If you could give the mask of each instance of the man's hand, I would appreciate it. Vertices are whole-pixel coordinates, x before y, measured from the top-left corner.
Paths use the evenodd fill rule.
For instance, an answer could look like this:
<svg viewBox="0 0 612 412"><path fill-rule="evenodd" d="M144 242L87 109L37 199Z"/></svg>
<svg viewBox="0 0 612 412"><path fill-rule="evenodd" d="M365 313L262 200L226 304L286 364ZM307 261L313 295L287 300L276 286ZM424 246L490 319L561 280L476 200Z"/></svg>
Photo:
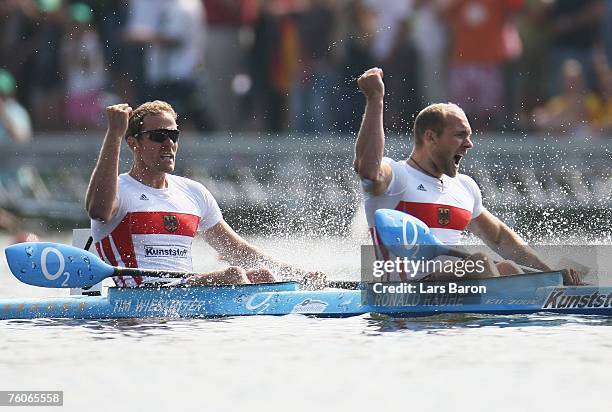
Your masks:
<svg viewBox="0 0 612 412"><path fill-rule="evenodd" d="M303 278L301 284L303 289L308 290L317 290L325 288L328 284L327 275L322 272L308 272Z"/></svg>
<svg viewBox="0 0 612 412"><path fill-rule="evenodd" d="M561 270L562 276L563 274L564 285L573 286L581 285L583 283L582 282L578 273L574 268L567 268L569 269L565 269Z"/></svg>
<svg viewBox="0 0 612 412"><path fill-rule="evenodd" d="M378 68L371 68L365 72L359 77L357 81L359 88L364 94L368 100L371 99L380 99L384 96L385 92L385 88L383 80L383 73L382 69Z"/></svg>
<svg viewBox="0 0 612 412"><path fill-rule="evenodd" d="M123 138L128 128L128 122L132 112L132 108L128 104L124 103L125 104L120 104L109 106L106 109L107 116L108 122L108 130L107 134L114 137Z"/></svg>

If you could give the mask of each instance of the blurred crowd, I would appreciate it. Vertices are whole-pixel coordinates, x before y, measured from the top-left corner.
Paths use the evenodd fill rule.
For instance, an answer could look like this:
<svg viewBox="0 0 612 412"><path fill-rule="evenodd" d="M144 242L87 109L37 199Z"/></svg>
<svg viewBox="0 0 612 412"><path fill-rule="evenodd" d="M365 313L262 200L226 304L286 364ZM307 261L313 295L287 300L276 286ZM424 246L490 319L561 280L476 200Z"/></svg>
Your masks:
<svg viewBox="0 0 612 412"><path fill-rule="evenodd" d="M356 133L365 104L354 81L365 70L376 65L384 70L386 89L386 130L406 134L416 112L426 104L448 100L463 106L476 131L534 131L608 136L612 135L612 0L76 0L1 0L0 5L0 141L28 142L34 131L84 130L105 128L104 107L122 101L134 105L157 98L170 102L179 112L181 129L203 130L320 133Z"/></svg>

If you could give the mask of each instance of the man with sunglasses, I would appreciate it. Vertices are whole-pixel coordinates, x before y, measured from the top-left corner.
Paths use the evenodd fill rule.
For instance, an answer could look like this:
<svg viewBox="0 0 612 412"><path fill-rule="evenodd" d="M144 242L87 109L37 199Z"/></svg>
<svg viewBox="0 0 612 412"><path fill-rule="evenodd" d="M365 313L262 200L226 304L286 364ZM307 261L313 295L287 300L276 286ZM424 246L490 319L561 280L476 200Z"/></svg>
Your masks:
<svg viewBox="0 0 612 412"><path fill-rule="evenodd" d="M216 201L207 189L199 183L173 174L180 133L176 124L177 114L168 103L160 101L146 102L134 110L126 103L107 107L108 127L96 166L92 174L86 196L86 208L91 220L92 234L98 254L106 261L114 266L133 267L192 272L191 247L196 233L201 233L207 242L233 266L222 270L189 277L185 283L196 285L260 283L277 281L268 267L285 276L304 276L310 285L325 285L325 276L320 273L308 273L269 257L237 235L224 220ZM169 283L169 279L140 277L115 277L117 286L137 286L150 284ZM133 154L133 162L129 173L119 174L119 159L121 143L124 136Z"/></svg>

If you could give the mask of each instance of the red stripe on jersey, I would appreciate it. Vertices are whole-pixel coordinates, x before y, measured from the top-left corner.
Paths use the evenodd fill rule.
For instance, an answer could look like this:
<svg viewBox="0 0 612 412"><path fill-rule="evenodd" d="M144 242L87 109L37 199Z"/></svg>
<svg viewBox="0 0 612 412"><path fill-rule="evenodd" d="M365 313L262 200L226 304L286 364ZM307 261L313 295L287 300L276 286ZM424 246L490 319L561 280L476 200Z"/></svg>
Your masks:
<svg viewBox="0 0 612 412"><path fill-rule="evenodd" d="M95 245L98 255L101 259L105 260L105 259L100 246L100 242L96 242Z"/></svg>
<svg viewBox="0 0 612 412"><path fill-rule="evenodd" d="M114 243L125 267L134 268L138 266L133 245L132 238L129 229L129 223L124 220L112 231L111 236Z"/></svg>
<svg viewBox="0 0 612 412"><path fill-rule="evenodd" d="M125 267L132 268L138 267L131 234L130 235L129 219L124 218L114 230L111 234L112 239L115 245L123 263L124 263ZM134 276L133 279L139 286L143 281L142 276Z"/></svg>
<svg viewBox="0 0 612 412"><path fill-rule="evenodd" d="M436 228L451 229L461 231L465 230L472 217L472 212L458 207L442 204L429 203L409 202L401 201L395 208L396 210L408 213L424 222L431 228Z"/></svg>
<svg viewBox="0 0 612 412"><path fill-rule="evenodd" d="M372 238L374 245L375 255L376 259L381 260L387 261L391 259L390 253L384 245L375 227L369 229L370 234ZM400 281L404 281L408 280L407 274L403 271L399 273ZM387 276L384 277L388 280Z"/></svg>
<svg viewBox="0 0 612 412"><path fill-rule="evenodd" d="M126 222L129 224L129 233L133 235L146 234L167 234L194 237L196 233L200 219L198 216L184 213L166 212L130 212L125 216L120 225Z"/></svg>
<svg viewBox="0 0 612 412"><path fill-rule="evenodd" d="M114 254L111 246L109 237L106 237L100 241L103 251L104 255L110 264L114 266L117 266L117 260Z"/></svg>
<svg viewBox="0 0 612 412"><path fill-rule="evenodd" d="M369 233L372 239L374 245L376 245L378 244L378 240L376 236L375 235L375 227L372 227L368 229L368 233Z"/></svg>
<svg viewBox="0 0 612 412"><path fill-rule="evenodd" d="M108 259L105 256L102 250L101 246L101 242L96 242L95 245L98 255L102 260L108 263L109 263ZM116 276L112 278L114 279L117 286L121 286L121 284L120 284L123 280L122 281L121 277Z"/></svg>
<svg viewBox="0 0 612 412"><path fill-rule="evenodd" d="M383 244L377 231L375 227L369 229L369 231L373 241L376 258L380 260L389 260L389 254Z"/></svg>

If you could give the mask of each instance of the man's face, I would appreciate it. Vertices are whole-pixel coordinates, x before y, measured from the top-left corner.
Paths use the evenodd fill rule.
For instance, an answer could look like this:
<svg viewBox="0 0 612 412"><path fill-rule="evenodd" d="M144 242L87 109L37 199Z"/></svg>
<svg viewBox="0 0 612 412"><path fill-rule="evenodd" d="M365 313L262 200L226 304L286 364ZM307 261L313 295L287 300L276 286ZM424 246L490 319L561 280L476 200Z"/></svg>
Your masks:
<svg viewBox="0 0 612 412"><path fill-rule="evenodd" d="M442 133L434 137L431 143L431 148L432 159L441 172L451 177L455 177L457 175L460 163L463 158L473 146L471 139L472 131L468 120L463 112L454 112L447 116L447 124Z"/></svg>
<svg viewBox="0 0 612 412"><path fill-rule="evenodd" d="M157 172L161 172L172 173L175 168L175 160L178 144L167 138L162 142L157 142L150 139L149 133L142 133L136 141L135 151L136 161L142 163L146 170ZM150 130L165 129L177 130L177 125L175 119L168 113L154 115L146 115L143 120L142 131L145 132Z"/></svg>

